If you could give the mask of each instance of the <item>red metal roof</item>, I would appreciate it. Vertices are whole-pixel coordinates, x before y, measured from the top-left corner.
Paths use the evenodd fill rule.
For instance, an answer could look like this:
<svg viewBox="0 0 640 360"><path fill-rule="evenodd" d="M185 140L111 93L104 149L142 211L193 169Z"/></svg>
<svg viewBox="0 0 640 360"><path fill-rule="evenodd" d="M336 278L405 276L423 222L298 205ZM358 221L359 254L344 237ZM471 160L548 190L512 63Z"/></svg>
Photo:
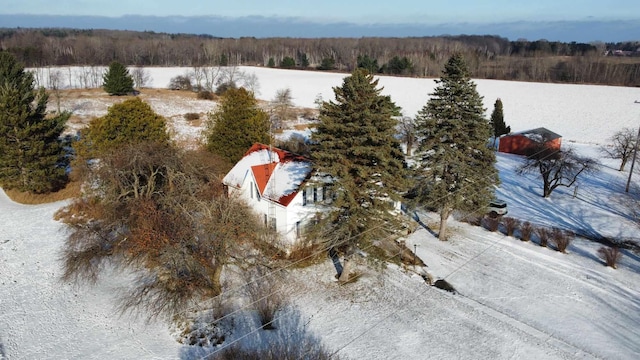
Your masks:
<svg viewBox="0 0 640 360"><path fill-rule="evenodd" d="M260 143L256 143L246 152L244 156L225 177L223 183L239 188L248 170L253 175L260 194L264 198L282 205L287 206L297 194L300 188L310 176L312 171L311 161L306 157Z"/></svg>

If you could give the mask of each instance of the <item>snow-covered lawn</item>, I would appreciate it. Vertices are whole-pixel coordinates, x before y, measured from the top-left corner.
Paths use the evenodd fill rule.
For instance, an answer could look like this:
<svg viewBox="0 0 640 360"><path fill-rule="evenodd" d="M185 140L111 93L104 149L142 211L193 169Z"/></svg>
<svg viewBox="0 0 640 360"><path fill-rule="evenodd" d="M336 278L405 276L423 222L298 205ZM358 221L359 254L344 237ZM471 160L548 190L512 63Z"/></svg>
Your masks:
<svg viewBox="0 0 640 360"><path fill-rule="evenodd" d="M600 244L578 239L571 243L567 254L458 222L451 221L452 238L447 242L438 241L427 229L420 228L405 239L407 244L427 265L426 271L436 278L446 279L459 293L454 294L428 286L410 267L405 269L390 265L378 272L359 264L356 269L363 274L355 283L339 286L332 279L334 271L330 261L300 270L289 270L288 290L296 310L279 314L275 327L296 324L318 337L329 350L349 359L637 359L640 354L640 254L625 249L617 270L605 267L597 254ZM176 342L167 324L118 315L114 310L116 293L128 290L128 274L112 273L93 287L76 287L59 281L61 269L57 254L66 236L63 227L51 217L63 203L29 206L14 204L0 190L0 359L177 359L200 358L207 354ZM578 85L562 85L478 80L478 89L490 110L497 96L505 103L505 120L515 131L544 126L565 136L563 145L573 145L580 153L599 156L595 144L602 144L619 128L636 126L640 116L640 105L632 103L640 97L640 89ZM502 183L496 193L509 203L509 216L531 221L540 226L554 226L611 237L638 240L640 236L625 204L639 191L635 180L630 195L623 192L628 173L618 173L616 163L605 159L599 172L583 177L574 196L574 189L557 189L548 200L541 197L541 182L534 176L516 176L514 169L520 160L515 156L498 154L498 166ZM243 68L256 73L261 85L259 97L269 101L278 89L291 87L296 105L312 107L318 92L326 100L332 99L331 86L339 86L344 75L258 68ZM380 77L384 89L411 117L425 102L434 80ZM270 333L260 330L247 311L239 314L236 331L227 338L228 343L241 338L243 343L262 343L278 334L285 337L293 335L283 330ZM150 69L155 87L166 87L171 77L184 73L185 69ZM420 221L433 224L436 215L419 211ZM182 108L171 107L176 114L190 112L193 105Z"/></svg>

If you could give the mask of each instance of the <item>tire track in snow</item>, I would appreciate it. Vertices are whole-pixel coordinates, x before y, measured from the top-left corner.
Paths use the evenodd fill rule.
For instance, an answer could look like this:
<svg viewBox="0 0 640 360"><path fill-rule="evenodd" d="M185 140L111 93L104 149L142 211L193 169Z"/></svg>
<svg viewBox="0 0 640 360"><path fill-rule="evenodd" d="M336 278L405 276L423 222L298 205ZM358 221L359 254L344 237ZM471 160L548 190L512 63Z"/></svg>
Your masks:
<svg viewBox="0 0 640 360"><path fill-rule="evenodd" d="M589 352L571 344L549 333L539 329L523 321L510 316L485 304L459 293L451 296L456 300L484 313L525 333L575 358L586 359L601 359L601 358Z"/></svg>
<svg viewBox="0 0 640 360"><path fill-rule="evenodd" d="M563 264L552 256L528 249L517 247L504 241L502 246L496 246L497 250L507 253L520 261L534 265L542 270L547 271L555 275L560 275L565 278L568 285L579 284L586 288L608 295L615 294L615 297L628 304L629 300L622 296L620 291L605 290L595 284L588 281L577 275L591 276L595 279L597 274L604 284L608 282L600 275L576 263L572 266ZM529 334L533 337L553 346L558 349L569 354L573 357L598 359L603 357L572 343L560 334L544 330L526 321L506 313L498 306L489 302L484 302L482 297L469 296L458 293L458 300L491 316ZM461 235L462 239L487 247L487 241L492 242L491 248L498 243L492 244L497 240L489 236L476 239L465 235ZM616 287L631 297L637 298L640 294L619 283ZM537 262L531 259L530 255L536 256ZM488 247L480 253L485 254ZM500 299L510 299L514 297L505 297ZM636 303L630 304L637 309ZM527 256L521 254L524 249ZM487 298L487 300L496 300L496 298ZM575 301L582 301L576 297ZM563 296L571 298L571 296Z"/></svg>

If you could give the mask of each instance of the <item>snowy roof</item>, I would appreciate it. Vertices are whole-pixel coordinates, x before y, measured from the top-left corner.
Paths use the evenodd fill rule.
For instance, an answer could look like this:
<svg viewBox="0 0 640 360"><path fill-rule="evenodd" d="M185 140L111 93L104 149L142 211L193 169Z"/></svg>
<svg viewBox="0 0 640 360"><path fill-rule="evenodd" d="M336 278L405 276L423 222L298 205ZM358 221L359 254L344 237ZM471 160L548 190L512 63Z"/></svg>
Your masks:
<svg viewBox="0 0 640 360"><path fill-rule="evenodd" d="M246 152L244 156L230 171L222 180L225 185L240 188L248 176L252 176L262 197L269 199L286 207L297 193L301 186L309 177L312 171L312 165L309 159L299 155L263 144L256 143Z"/></svg>
<svg viewBox="0 0 640 360"><path fill-rule="evenodd" d="M521 135L526 137L536 142L540 143L544 143L548 141L554 140L562 137L562 136L543 127L532 129L510 134L513 135Z"/></svg>

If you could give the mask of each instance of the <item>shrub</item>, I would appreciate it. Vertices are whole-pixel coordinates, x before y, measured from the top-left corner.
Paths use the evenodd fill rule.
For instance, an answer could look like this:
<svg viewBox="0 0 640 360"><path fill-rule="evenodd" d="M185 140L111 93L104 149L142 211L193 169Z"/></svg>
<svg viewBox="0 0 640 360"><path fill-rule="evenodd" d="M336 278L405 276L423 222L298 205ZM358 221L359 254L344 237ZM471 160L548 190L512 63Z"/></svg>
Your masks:
<svg viewBox="0 0 640 360"><path fill-rule="evenodd" d="M532 233L533 233L533 227L531 223L527 221L525 221L520 228L520 239L523 241L530 241Z"/></svg>
<svg viewBox="0 0 640 360"><path fill-rule="evenodd" d="M469 224L473 226L480 226L482 223L482 218L481 216L474 213L469 213L471 214L463 214L460 220L462 222L468 223Z"/></svg>
<svg viewBox="0 0 640 360"><path fill-rule="evenodd" d="M165 118L154 112L150 105L137 98L132 98L112 105L104 116L92 120L87 128L83 130L82 138L74 146L79 158L93 158L110 152L115 149L120 148L124 145L147 142L156 142L166 144L171 139L167 131Z"/></svg>
<svg viewBox="0 0 640 360"><path fill-rule="evenodd" d="M295 60L291 57L284 57L280 63L280 67L285 68L293 68L297 65L296 64Z"/></svg>
<svg viewBox="0 0 640 360"><path fill-rule="evenodd" d="M276 145L278 148L289 151L293 153L305 156L310 156L310 145L303 135L297 133L293 133L288 139L284 139L277 140Z"/></svg>
<svg viewBox="0 0 640 360"><path fill-rule="evenodd" d="M509 236L513 236L515 231L519 226L520 224L520 220L510 217L506 217L502 219L502 223L504 226L506 231L506 235Z"/></svg>
<svg viewBox="0 0 640 360"><path fill-rule="evenodd" d="M318 66L318 70L334 70L336 66L335 65L336 62L334 58L332 57L330 58L324 58L321 60L321 64L322 65Z"/></svg>
<svg viewBox="0 0 640 360"><path fill-rule="evenodd" d="M185 120L190 121L192 121L200 119L200 114L196 113L185 113L184 116Z"/></svg>
<svg viewBox="0 0 640 360"><path fill-rule="evenodd" d="M333 353L322 344L321 339L315 336L305 325L297 312L286 313L286 320L283 325L285 328L281 329L278 333L256 333L261 338L257 340L258 344L253 344L245 347L240 343L223 344L215 349L209 356L194 356L194 358L201 358L221 360L275 360L290 359L341 360L337 354Z"/></svg>
<svg viewBox="0 0 640 360"><path fill-rule="evenodd" d="M560 229L554 227L551 232L551 237L556 247L559 252L566 253L566 250L570 243L572 239L571 234Z"/></svg>
<svg viewBox="0 0 640 360"><path fill-rule="evenodd" d="M215 94L219 96L221 96L225 94L228 90L232 89L236 89L238 88L235 82L225 82L221 84L215 89Z"/></svg>
<svg viewBox="0 0 640 360"><path fill-rule="evenodd" d="M322 251L321 245L303 241L300 241L294 245L288 255L287 260L291 262L296 267L304 267L321 262L326 260L326 251Z"/></svg>
<svg viewBox="0 0 640 360"><path fill-rule="evenodd" d="M171 79L169 85L169 89L174 90L186 90L190 91L194 90L192 85L191 80L188 76L184 75L179 75L172 78Z"/></svg>
<svg viewBox="0 0 640 360"><path fill-rule="evenodd" d="M245 288L250 301L260 320L263 329L275 329L274 322L276 318L275 314L286 305L286 298L283 292L284 288L284 284L282 280L276 278L274 273L269 273L259 266L245 274L247 284Z"/></svg>
<svg viewBox="0 0 640 360"><path fill-rule="evenodd" d="M215 98L214 93L210 92L212 91L204 90L202 90L197 93L197 99L204 100L214 100Z"/></svg>
<svg viewBox="0 0 640 360"><path fill-rule="evenodd" d="M547 247L548 245L548 241L550 236L550 232L547 228L541 227L534 230L537 235L540 241L540 246Z"/></svg>
<svg viewBox="0 0 640 360"><path fill-rule="evenodd" d="M617 268L617 263L621 256L621 254L618 247L606 247L602 246L598 251L598 253L603 260L604 260L606 265L615 269Z"/></svg>
<svg viewBox="0 0 640 360"><path fill-rule="evenodd" d="M496 232L498 229L499 223L500 223L498 218L493 218L489 216L488 216L484 218L484 225L486 229L492 232Z"/></svg>

